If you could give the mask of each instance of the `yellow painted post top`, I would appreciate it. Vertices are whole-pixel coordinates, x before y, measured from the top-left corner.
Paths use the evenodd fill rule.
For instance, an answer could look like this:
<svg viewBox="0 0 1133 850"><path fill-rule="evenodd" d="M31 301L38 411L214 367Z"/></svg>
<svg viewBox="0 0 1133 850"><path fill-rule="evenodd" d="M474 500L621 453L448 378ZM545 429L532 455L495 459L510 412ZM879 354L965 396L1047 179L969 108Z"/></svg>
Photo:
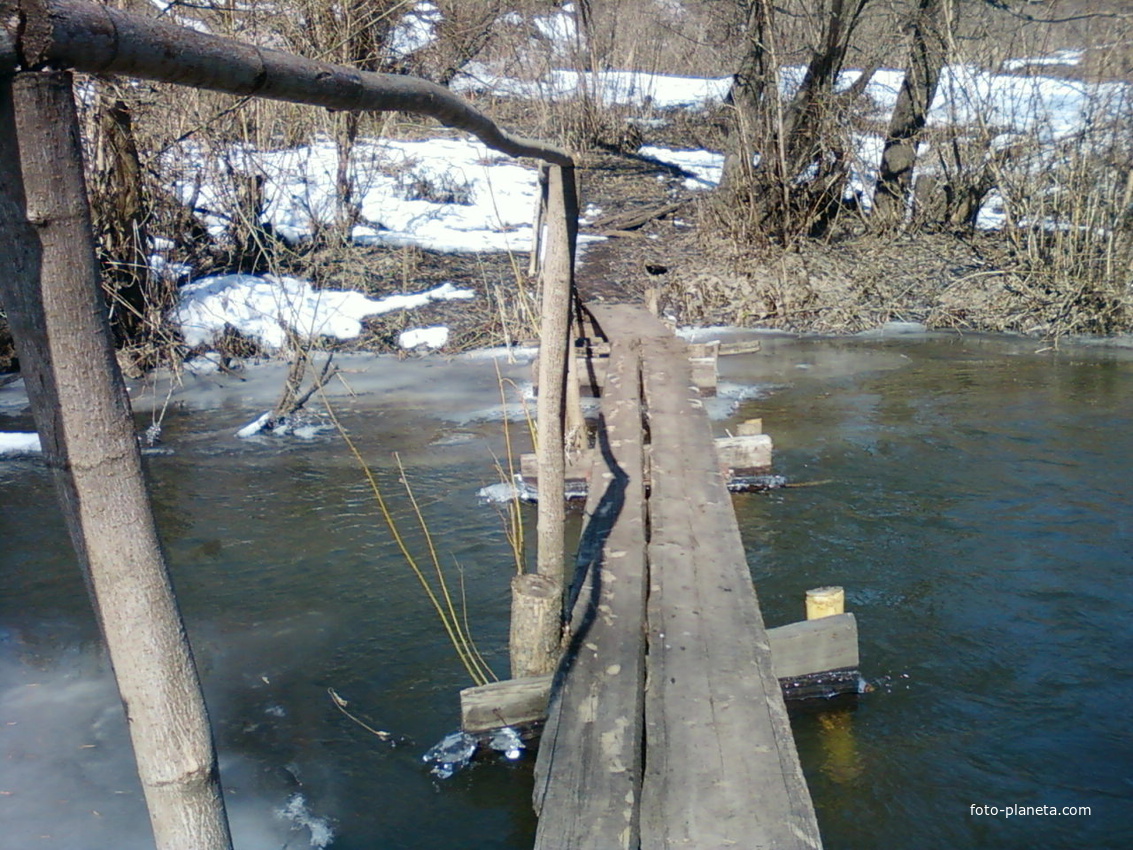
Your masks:
<svg viewBox="0 0 1133 850"><path fill-rule="evenodd" d="M845 595L844 588L840 586L827 586L806 590L806 620L812 620L844 613L845 603Z"/></svg>

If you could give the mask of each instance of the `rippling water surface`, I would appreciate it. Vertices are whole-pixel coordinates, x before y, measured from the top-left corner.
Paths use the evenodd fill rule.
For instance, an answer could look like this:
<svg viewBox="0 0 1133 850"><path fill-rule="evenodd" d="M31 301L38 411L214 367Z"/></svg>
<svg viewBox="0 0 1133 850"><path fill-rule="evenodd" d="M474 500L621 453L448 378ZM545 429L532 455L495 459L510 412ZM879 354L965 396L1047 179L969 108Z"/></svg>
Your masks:
<svg viewBox="0 0 1133 850"><path fill-rule="evenodd" d="M1083 350L1036 354L1032 343L955 339L874 341L768 341L761 354L725 362L724 379L767 388L736 417L761 416L776 442L776 470L802 486L735 498L768 625L800 619L805 588L841 583L859 623L864 674L875 686L856 706L796 715L796 737L828 848L1017 848L1126 847L1133 804L1133 743L1124 714L1133 702L1133 581L1133 363L1117 355ZM335 848L524 848L533 842L529 762L479 765L443 783L427 775L419 754L457 724L457 690L468 683L423 596L376 515L368 487L336 439L281 449L232 440L232 415L221 412L175 416L165 434L174 454L149 458L156 508L215 722L238 847L316 847L333 828ZM13 847L112 848L145 847L145 821L114 696L81 581L74 572L46 474L32 461L0 464L0 744L0 809ZM456 427L428 419L358 409L349 423L392 494L398 486L388 453L400 449L449 575L463 574L471 628L493 667L504 673L510 556L496 512L475 503L475 489L494 480L492 455L503 451L498 425ZM971 806L1090 806L1091 815L1076 817L972 816ZM350 708L401 743L378 741L338 712L327 688L350 700ZM400 497L394 510L410 529L413 519ZM410 545L423 553L421 532L409 531Z"/></svg>

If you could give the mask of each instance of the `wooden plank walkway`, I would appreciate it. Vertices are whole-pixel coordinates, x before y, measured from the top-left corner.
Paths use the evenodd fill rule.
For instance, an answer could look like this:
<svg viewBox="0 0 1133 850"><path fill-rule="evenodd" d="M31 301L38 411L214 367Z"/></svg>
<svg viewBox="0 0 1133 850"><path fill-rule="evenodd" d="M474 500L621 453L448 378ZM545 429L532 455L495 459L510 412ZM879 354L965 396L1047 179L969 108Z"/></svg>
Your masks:
<svg viewBox="0 0 1133 850"><path fill-rule="evenodd" d="M641 307L593 305L588 308L611 345L609 376L601 401L600 447L593 471L570 623L571 645L553 685L549 716L536 767L535 806L540 815L536 848L799 848L821 847L813 806L804 780L731 503L714 452L710 425L692 383L686 346ZM643 460L645 438L653 445L652 491L646 501Z"/></svg>

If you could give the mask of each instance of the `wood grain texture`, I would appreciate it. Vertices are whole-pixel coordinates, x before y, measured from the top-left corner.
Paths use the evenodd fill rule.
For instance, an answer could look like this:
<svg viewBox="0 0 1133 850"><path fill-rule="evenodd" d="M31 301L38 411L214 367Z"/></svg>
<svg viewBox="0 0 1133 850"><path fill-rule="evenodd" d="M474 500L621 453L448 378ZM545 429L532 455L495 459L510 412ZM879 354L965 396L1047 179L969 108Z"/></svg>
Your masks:
<svg viewBox="0 0 1133 850"><path fill-rule="evenodd" d="M650 578L646 720L648 751L642 797L642 848L813 848L821 846L815 815L796 752L782 695L772 667L769 645L731 503L714 455L709 423L698 399L692 395L685 345L671 338L643 341L643 384L654 453L653 488L649 503L651 536L649 547Z"/></svg>
<svg viewBox="0 0 1133 850"><path fill-rule="evenodd" d="M534 803L540 818L535 846L540 850L554 848L635 849L639 846L638 827L642 757L643 695L645 642L641 626L645 601L645 510L638 346L631 343L614 345L606 397L602 401L603 424L587 507L588 518L580 545L570 603L570 644L555 680L536 767Z"/></svg>

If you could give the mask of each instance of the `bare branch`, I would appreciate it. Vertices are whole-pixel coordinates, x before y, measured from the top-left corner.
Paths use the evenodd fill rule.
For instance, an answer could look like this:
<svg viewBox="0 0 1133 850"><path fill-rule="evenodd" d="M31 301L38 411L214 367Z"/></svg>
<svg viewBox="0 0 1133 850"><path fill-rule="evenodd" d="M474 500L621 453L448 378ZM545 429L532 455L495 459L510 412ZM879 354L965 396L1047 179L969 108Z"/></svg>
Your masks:
<svg viewBox="0 0 1133 850"><path fill-rule="evenodd" d="M530 157L563 166L573 166L571 154L553 145L511 135L450 90L423 79L359 71L207 34L142 16L78 0L0 0L0 19L5 35L0 38L0 75L20 69L70 68L90 73L120 74L224 92L314 105L337 110L410 112L435 118L443 124L472 133L487 146L511 156Z"/></svg>

